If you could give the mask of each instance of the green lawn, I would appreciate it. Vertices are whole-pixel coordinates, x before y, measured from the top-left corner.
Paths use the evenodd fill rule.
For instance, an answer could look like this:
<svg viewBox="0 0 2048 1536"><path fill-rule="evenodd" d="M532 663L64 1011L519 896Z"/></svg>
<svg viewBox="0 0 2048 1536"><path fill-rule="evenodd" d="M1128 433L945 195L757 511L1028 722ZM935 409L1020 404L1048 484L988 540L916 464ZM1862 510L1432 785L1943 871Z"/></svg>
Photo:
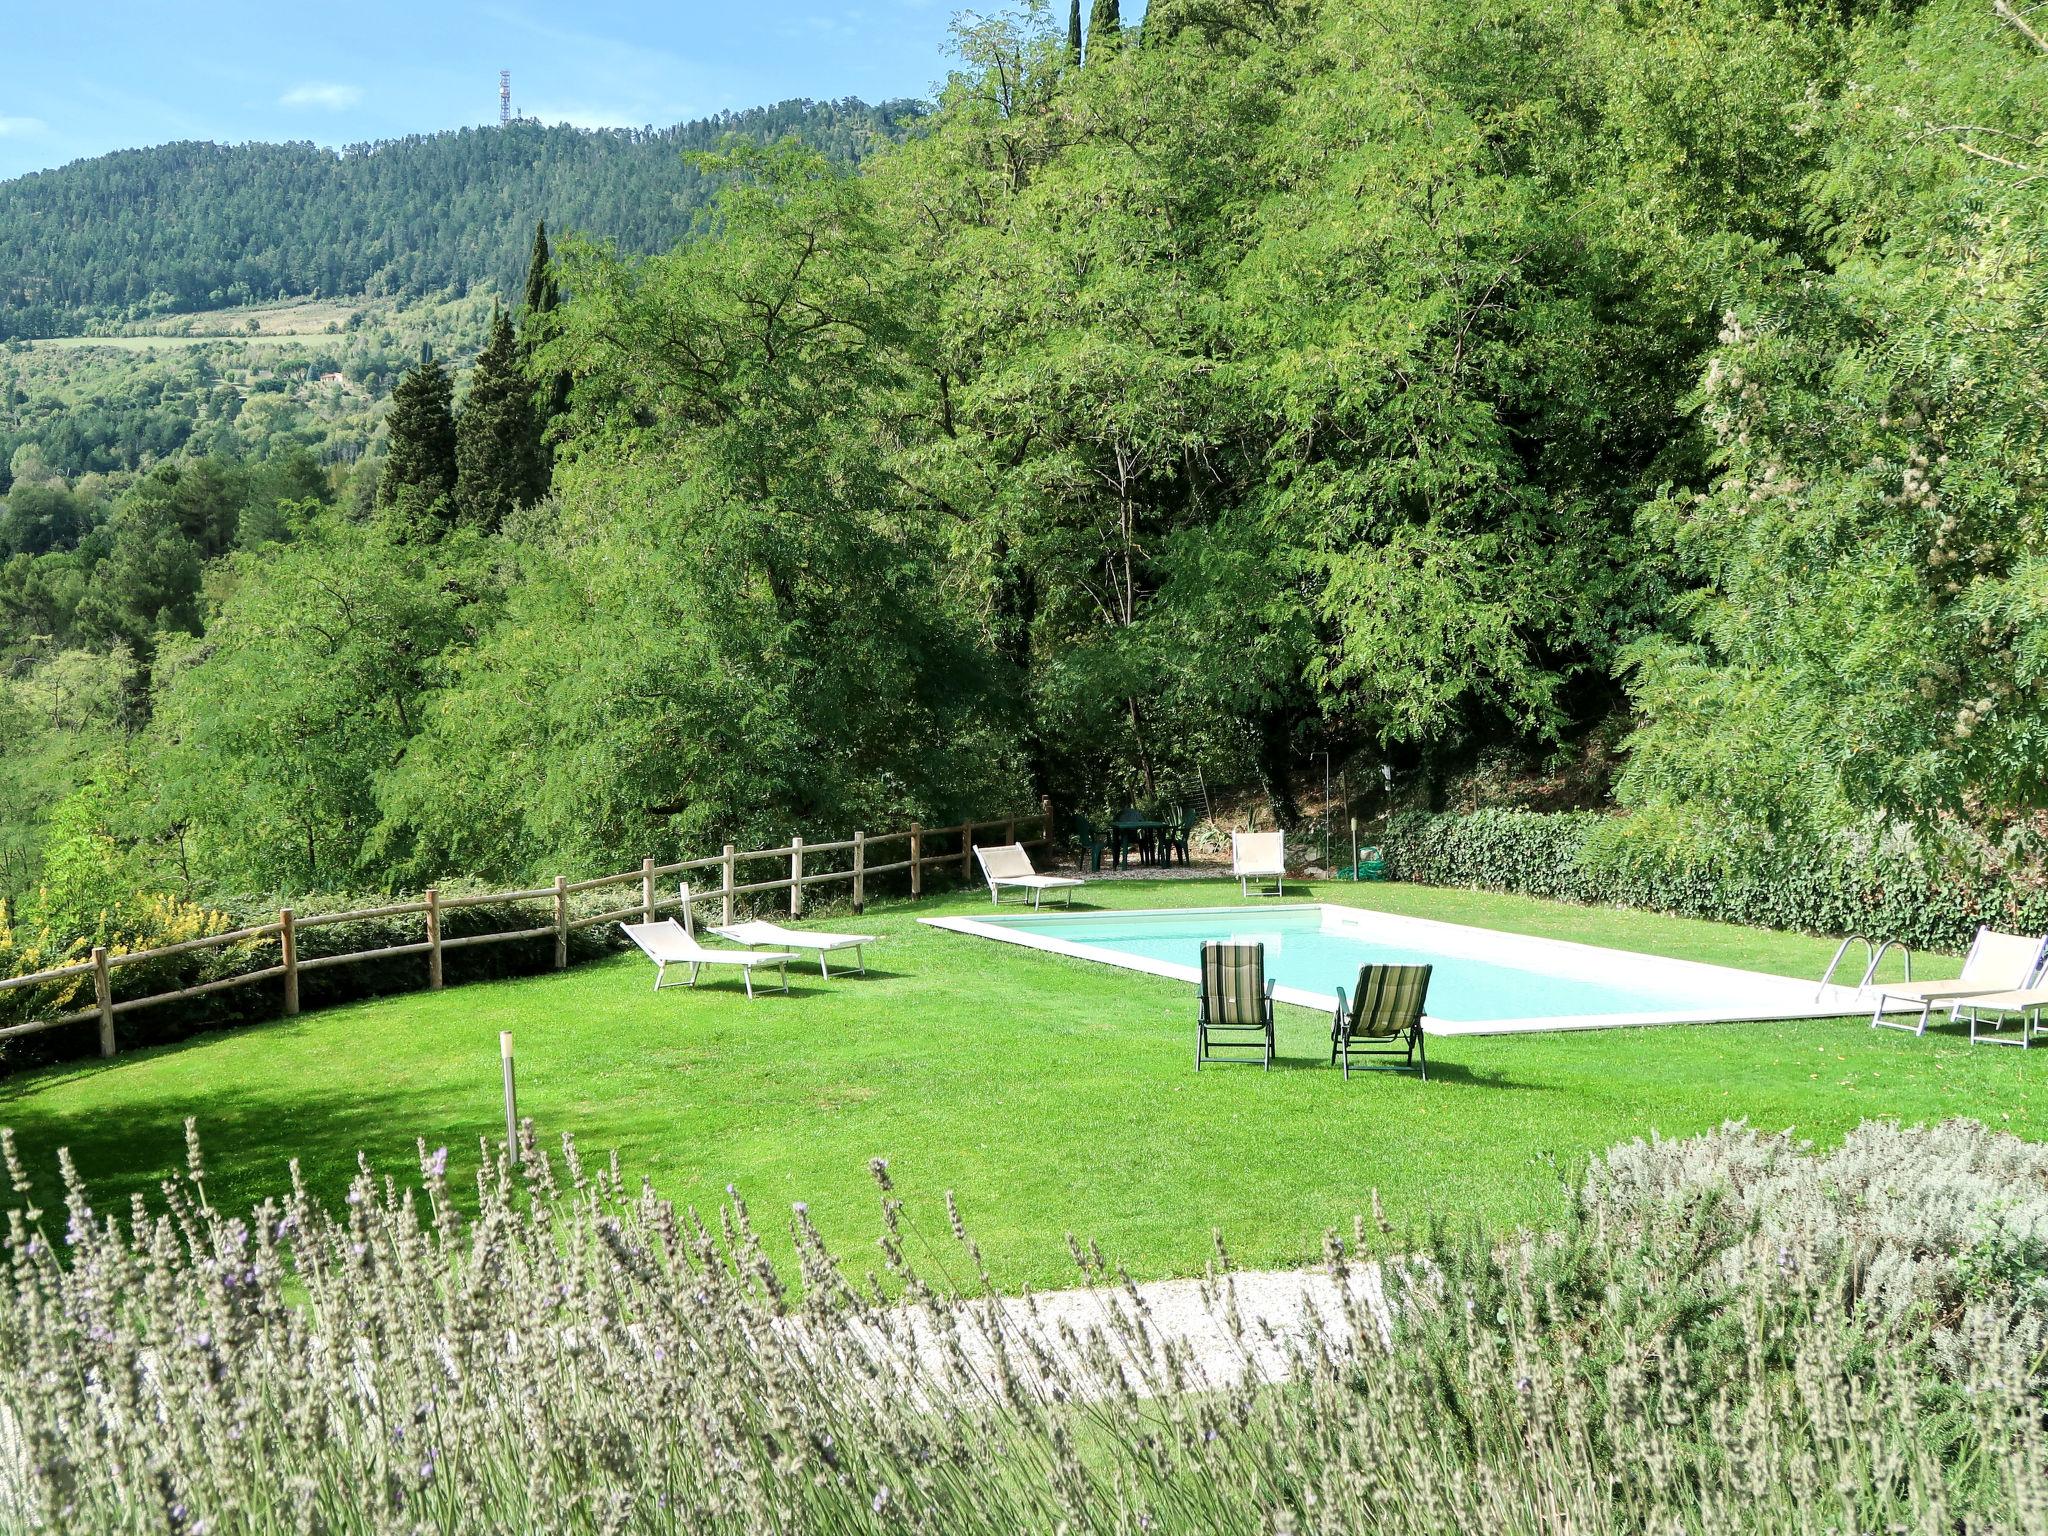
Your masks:
<svg viewBox="0 0 2048 1536"><path fill-rule="evenodd" d="M338 1193L362 1150L378 1169L413 1178L416 1135L473 1165L478 1138L501 1134L497 1032L516 1032L523 1109L548 1136L573 1131L589 1156L617 1148L627 1171L710 1213L732 1182L772 1236L798 1198L838 1249L865 1267L877 1225L868 1158L884 1155L917 1228L944 1252L943 1191L953 1189L1000 1282L1060 1283L1070 1274L1063 1235L1092 1237L1141 1277L1200 1271L1218 1227L1241 1265L1277 1265L1314 1258L1326 1226L1348 1227L1376 1185L1397 1221L1436 1212L1502 1226L1541 1220L1560 1196L1548 1158L1568 1166L1621 1139L1695 1132L1732 1117L1829 1141L1865 1117L1973 1116L2031 1138L2048 1131L2034 1083L2048 1057L1867 1028L1859 1021L1699 1026L1441 1041L1428 1085L1398 1074L1344 1080L1327 1068L1324 1018L1283 1008L1277 1069L1191 1070L1192 989L1178 983L922 928L916 916L987 909L985 899L962 894L870 910L860 926L882 936L869 976L828 982L795 970L792 994L747 1003L734 982L651 994L648 965L628 955L558 975L368 1002L0 1083L0 1121L15 1126L33 1169L69 1145L104 1211L183 1168L182 1117L199 1116L215 1202L242 1206L283 1187L294 1154L317 1189ZM1816 976L1832 947L1817 939L1464 891L1331 884L1319 898L1803 976ZM1221 901L1221 883L1101 883L1087 893L1100 905L1153 906Z"/></svg>

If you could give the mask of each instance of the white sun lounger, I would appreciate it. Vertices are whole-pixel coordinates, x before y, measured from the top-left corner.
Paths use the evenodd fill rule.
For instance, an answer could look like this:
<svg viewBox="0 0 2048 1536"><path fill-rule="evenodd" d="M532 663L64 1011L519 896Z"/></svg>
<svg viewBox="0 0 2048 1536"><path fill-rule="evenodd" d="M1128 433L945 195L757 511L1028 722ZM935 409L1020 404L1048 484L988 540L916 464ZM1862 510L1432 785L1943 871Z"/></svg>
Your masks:
<svg viewBox="0 0 2048 1536"><path fill-rule="evenodd" d="M788 992L786 964L799 957L791 953L748 950L712 950L701 945L674 919L618 925L657 966L655 990L661 989L668 964L689 966L689 985L695 986L700 966L719 965L739 967L748 997L753 998L752 975L756 967L773 966L780 972L782 991Z"/></svg>
<svg viewBox="0 0 2048 1536"><path fill-rule="evenodd" d="M1263 888L1270 880L1273 894L1284 895L1285 865L1284 833L1277 832L1232 832L1232 875L1240 880L1242 898L1248 896L1250 881L1259 880Z"/></svg>
<svg viewBox="0 0 2048 1536"><path fill-rule="evenodd" d="M1961 977L1951 981L1878 983L1872 1025L1912 1030L1917 1035L1924 1034L1933 1006L1951 1004L1951 1013L1970 999L2024 991L2034 982L2041 966L2045 942L2040 937L2008 934L1980 926L1966 958ZM1918 1003L1921 1009L1914 1024L1896 1022L1883 1018L1887 1003Z"/></svg>
<svg viewBox="0 0 2048 1536"><path fill-rule="evenodd" d="M2048 987L2037 987L1970 997L1957 1004L1955 1011L1968 1016L1971 1044L1986 1043L2027 1047L2035 1037L2048 1038L2048 1027L2044 1027L2043 1015L2048 1009ZM2020 1028L2016 1039L1999 1032L2005 1018L2017 1016ZM1992 1015L1989 1030L1979 1033L1986 1015Z"/></svg>
<svg viewBox="0 0 2048 1536"><path fill-rule="evenodd" d="M830 952L853 949L859 973L866 974L862 946L875 940L870 936L841 934L792 929L767 920L752 920L744 923L712 926L711 932L749 948L765 945L787 951L811 951L817 953L822 977L830 978L826 957ZM685 932L695 938L691 885L684 881L680 887L680 905Z"/></svg>
<svg viewBox="0 0 2048 1536"><path fill-rule="evenodd" d="M975 853L991 892L992 902L1000 904L1000 888L1007 886L1030 890L1034 908L1038 906L1043 893L1049 890L1067 889L1067 904L1071 906L1071 890L1086 884L1080 879L1040 875L1033 870L1028 853L1022 845L1013 843L1009 845L976 848Z"/></svg>
<svg viewBox="0 0 2048 1536"><path fill-rule="evenodd" d="M816 953L822 975L829 979L827 957L830 953L851 949L860 975L865 973L862 946L876 940L867 936L792 929L770 921L755 920L736 924L715 926L709 931L734 942L748 946L768 945L791 951L810 951Z"/></svg>

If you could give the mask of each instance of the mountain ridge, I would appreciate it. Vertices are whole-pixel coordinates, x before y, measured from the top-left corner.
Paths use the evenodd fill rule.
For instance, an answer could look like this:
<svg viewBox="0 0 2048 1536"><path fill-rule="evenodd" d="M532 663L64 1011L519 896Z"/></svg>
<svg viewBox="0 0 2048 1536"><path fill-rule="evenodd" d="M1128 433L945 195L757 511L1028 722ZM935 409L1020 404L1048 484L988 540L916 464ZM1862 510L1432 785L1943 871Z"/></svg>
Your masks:
<svg viewBox="0 0 2048 1536"><path fill-rule="evenodd" d="M685 233L715 184L684 157L733 135L762 142L792 135L849 164L900 137L924 109L913 101L869 103L850 97L828 102L801 98L654 129L581 128L522 120L331 147L304 140L227 144L195 139L111 152L0 182L0 248L13 256L0 273L0 341L70 335L86 327L286 298L410 297L493 282L502 293L517 293L536 220L612 240L628 251L662 249Z"/></svg>

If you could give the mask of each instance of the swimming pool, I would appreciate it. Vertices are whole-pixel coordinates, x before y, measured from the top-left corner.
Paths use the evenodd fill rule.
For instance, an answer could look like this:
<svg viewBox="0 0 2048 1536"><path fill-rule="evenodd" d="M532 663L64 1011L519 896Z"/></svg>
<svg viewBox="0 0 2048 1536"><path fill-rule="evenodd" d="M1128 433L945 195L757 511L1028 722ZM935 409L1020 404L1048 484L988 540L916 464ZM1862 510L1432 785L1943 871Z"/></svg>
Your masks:
<svg viewBox="0 0 2048 1536"><path fill-rule="evenodd" d="M1263 943L1277 1000L1328 1011L1335 1007L1337 988L1352 989L1361 964L1425 962L1434 966L1425 1019L1434 1034L1502 1033L1676 1023L1843 1016L1861 1011L1854 988L1830 987L1817 997L1814 984L1768 974L1321 903L1246 907L1012 914L920 919L927 925L1196 983L1201 942L1210 939Z"/></svg>

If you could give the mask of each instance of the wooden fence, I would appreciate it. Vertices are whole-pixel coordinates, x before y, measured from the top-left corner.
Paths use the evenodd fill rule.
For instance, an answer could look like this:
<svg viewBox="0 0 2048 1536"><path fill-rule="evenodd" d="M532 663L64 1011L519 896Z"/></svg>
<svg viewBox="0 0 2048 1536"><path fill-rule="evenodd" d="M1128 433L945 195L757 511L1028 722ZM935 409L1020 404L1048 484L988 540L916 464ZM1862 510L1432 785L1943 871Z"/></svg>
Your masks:
<svg viewBox="0 0 2048 1536"><path fill-rule="evenodd" d="M634 870L572 882L558 875L548 887L444 897L430 888L416 901L303 917L282 909L276 921L151 949L115 954L96 946L87 960L0 981L0 992L92 976L95 1002L90 1008L0 1028L0 1040L96 1020L102 1057L117 1053L116 1018L134 1010L279 978L283 1017L299 1013L299 980L306 972L368 960L422 954L426 987L443 988L445 952L465 947L553 937L555 969L569 964L569 933L578 929L625 920L646 920L681 905L681 894L658 896L657 881L701 870L718 870L719 882L693 891L693 904L720 903L722 924L735 921L735 897L787 890L790 916L802 917L807 890L835 882L850 882L853 911L864 909L869 879L907 870L911 897L923 895L926 871L956 867L963 881L972 879L976 833L999 833L1003 842L1018 842L1018 827L1038 823L1038 836L1022 840L1028 848L1047 846L1054 823L1049 799L1036 814L934 828L918 825L877 836L856 832L847 840L807 844L799 837L779 849L739 850L729 843L715 856L659 865L651 856ZM112 980L121 967L203 950L273 941L277 944L277 963L176 990L116 1001ZM421 917L420 940L300 960L298 935L317 927L413 915ZM443 938L442 917L452 910L477 906L550 902L552 920L532 927ZM637 899L614 909L572 916L570 897L637 881ZM739 881L740 864L773 860L788 872L772 879ZM872 863L875 849L906 845L901 857ZM838 857L845 867L806 870L806 860ZM956 847L934 847L957 838Z"/></svg>

